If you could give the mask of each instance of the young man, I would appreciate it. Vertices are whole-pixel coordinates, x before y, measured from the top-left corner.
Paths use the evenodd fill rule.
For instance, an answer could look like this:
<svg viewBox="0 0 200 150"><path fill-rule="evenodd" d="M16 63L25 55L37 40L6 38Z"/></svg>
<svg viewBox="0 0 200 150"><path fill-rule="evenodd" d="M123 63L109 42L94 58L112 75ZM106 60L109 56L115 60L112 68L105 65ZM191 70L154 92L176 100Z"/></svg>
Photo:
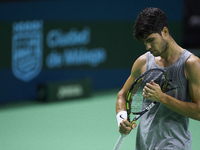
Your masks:
<svg viewBox="0 0 200 150"><path fill-rule="evenodd" d="M140 122L141 122L138 126L136 145L136 150L159 150L163 149L172 150L191 150L191 136L189 130L189 118L195 119L200 121L200 59L178 45L170 35L167 20L166 14L158 8L146 8L139 14L135 23L134 34L135 38L144 43L148 52L139 57L133 64L131 74L120 91L117 96L116 111L119 128L119 132L127 135L137 126L135 122L131 128L129 122L125 119L122 120L119 116L127 119L126 108L126 94L134 80L141 74L147 70L154 68L158 68L162 69L167 73L169 80L168 91L165 93L162 92L159 85L152 81L145 86L143 90L143 97L150 100L159 102L157 107L153 108L141 117Z"/></svg>

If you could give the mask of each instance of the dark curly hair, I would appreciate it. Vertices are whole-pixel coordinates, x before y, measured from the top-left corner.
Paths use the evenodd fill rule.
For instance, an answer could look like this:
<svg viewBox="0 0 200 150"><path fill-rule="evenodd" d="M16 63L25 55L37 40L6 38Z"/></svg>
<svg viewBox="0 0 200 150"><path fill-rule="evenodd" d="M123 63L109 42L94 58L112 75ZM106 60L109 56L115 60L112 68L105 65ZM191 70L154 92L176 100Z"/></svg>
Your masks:
<svg viewBox="0 0 200 150"><path fill-rule="evenodd" d="M167 16L163 11L158 8L149 7L141 11L138 16L136 22L135 20L134 32L134 36L137 40L141 41L142 39L146 39L149 35L153 33L157 33L161 35L161 32L164 27L166 27L168 28Z"/></svg>

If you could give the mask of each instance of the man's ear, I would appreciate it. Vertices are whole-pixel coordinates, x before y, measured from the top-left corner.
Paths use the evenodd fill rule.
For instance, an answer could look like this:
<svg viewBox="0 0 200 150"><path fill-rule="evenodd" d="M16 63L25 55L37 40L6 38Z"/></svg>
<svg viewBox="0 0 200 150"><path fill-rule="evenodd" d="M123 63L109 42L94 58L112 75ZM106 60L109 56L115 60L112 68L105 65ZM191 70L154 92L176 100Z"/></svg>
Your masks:
<svg viewBox="0 0 200 150"><path fill-rule="evenodd" d="M161 33L163 34L161 35L165 37L169 35L169 29L166 27L164 27Z"/></svg>

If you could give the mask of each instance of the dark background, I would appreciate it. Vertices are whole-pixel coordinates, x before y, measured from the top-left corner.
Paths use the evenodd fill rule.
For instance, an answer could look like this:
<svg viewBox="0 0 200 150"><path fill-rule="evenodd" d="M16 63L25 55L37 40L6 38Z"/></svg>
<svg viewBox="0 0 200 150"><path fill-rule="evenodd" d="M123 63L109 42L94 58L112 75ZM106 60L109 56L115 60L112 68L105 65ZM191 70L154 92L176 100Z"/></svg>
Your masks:
<svg viewBox="0 0 200 150"><path fill-rule="evenodd" d="M188 27L187 22L193 14L200 15L195 12L190 12L192 8L188 10L188 6L194 6L193 3L191 5L185 4L189 1L175 0L177 1L170 0L162 1L156 0L152 1L146 0L142 2L138 0L127 0L123 1L117 0L103 0L99 1L85 0L32 0L27 1L23 0L18 1L10 0L0 1L0 82L0 104L16 101L25 100L35 100L37 96L37 86L42 83L46 84L63 81L88 78L93 81L93 91L122 87L130 73L131 67L136 58L145 52L144 46L133 38L133 28L134 22L139 12L146 7L158 7L164 11L168 17L171 33L176 42L185 48L198 48L198 44L194 46L191 46L189 40L184 40L189 36L196 36L195 40L200 35L188 35L193 28ZM13 30L12 26L14 22L27 21L31 21L34 20L43 20L43 36L42 61L43 59L42 69L39 74L28 82L19 79L14 76L12 70L12 42ZM91 32L90 35L90 42L86 45L67 46L54 49L54 51L61 53L66 49L78 49L83 48L88 49L88 51L101 47L106 51L106 59L95 67L87 64L79 64L70 66L64 65L60 67L50 68L47 67L46 62L47 57L53 50L46 45L46 37L50 30L55 29L62 29L63 32L67 33L70 29L75 28L78 32L82 31L84 27L89 27ZM198 16L197 19L196 27L198 31Z"/></svg>

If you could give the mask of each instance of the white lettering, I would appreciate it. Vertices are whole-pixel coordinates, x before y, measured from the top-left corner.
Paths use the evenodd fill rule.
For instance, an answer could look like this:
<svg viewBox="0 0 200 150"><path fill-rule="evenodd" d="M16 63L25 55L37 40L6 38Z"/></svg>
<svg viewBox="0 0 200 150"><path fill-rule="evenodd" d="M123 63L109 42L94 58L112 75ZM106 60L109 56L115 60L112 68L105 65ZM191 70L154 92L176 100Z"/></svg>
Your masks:
<svg viewBox="0 0 200 150"><path fill-rule="evenodd" d="M106 58L106 52L104 48L96 48L89 50L88 50L84 48L79 48L81 49L65 49L64 52L64 60L66 65L69 66L74 66L87 65L87 64L91 66L91 67L95 67L99 65L101 63L105 62Z"/></svg>
<svg viewBox="0 0 200 150"><path fill-rule="evenodd" d="M83 95L83 87L79 84L73 84L75 85L70 85L60 86L58 89L57 95L58 99L62 99L70 97L75 97Z"/></svg>
<svg viewBox="0 0 200 150"><path fill-rule="evenodd" d="M101 63L105 62L107 57L106 50L103 48L94 48L89 50L89 49L81 47L82 48L77 48L67 49L69 48L64 49L63 54L62 52L58 52L55 50L54 50L47 56L46 61L47 67L52 69L55 68L60 68L63 66L69 67L74 66L89 65L92 67L96 67Z"/></svg>
<svg viewBox="0 0 200 150"><path fill-rule="evenodd" d="M81 45L87 45L90 41L90 29L89 27L85 27L82 31L77 31L77 29L73 28L67 33L65 33L60 29L55 29L48 32L46 40L48 46L51 48L62 47L70 46Z"/></svg>
<svg viewBox="0 0 200 150"><path fill-rule="evenodd" d="M52 53L49 54L46 59L46 63L47 67L51 69L55 68L59 68L62 67L63 63L62 62L62 53L56 52L58 51L53 50Z"/></svg>

